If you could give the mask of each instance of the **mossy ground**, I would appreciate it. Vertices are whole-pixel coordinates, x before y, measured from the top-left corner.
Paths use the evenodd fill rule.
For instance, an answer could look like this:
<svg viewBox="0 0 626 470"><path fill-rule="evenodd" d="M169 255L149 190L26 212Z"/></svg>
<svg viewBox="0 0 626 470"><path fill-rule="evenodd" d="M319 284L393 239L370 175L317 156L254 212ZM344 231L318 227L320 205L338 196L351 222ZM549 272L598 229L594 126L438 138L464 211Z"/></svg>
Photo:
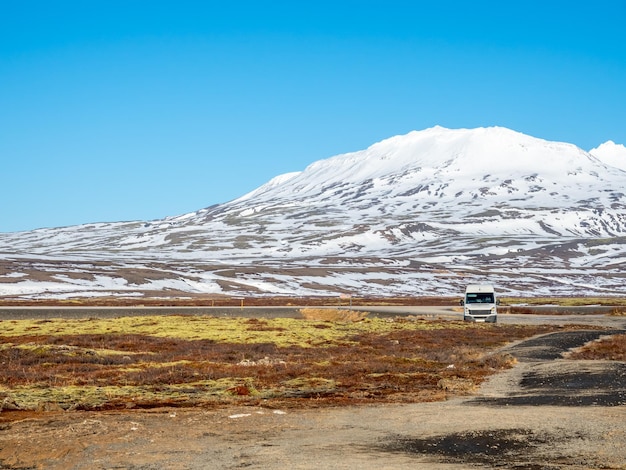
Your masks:
<svg viewBox="0 0 626 470"><path fill-rule="evenodd" d="M230 403L242 403L289 406L315 406L350 403L430 401L444 399L451 394L470 393L486 376L511 365L511 358L495 352L497 348L508 342L551 331L557 327L541 326L485 325L460 322L416 319L370 319L355 313L348 318L340 311L335 319L259 319L180 315L82 319L10 320L0 322L0 408L21 410L50 409L98 409L167 406L211 406Z"/></svg>

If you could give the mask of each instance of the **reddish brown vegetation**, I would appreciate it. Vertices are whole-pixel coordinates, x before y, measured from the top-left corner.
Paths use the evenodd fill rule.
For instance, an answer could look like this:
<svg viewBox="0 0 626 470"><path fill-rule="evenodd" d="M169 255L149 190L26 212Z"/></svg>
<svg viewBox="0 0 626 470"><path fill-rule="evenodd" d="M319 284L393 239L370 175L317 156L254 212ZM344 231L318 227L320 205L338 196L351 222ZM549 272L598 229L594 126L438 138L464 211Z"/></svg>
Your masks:
<svg viewBox="0 0 626 470"><path fill-rule="evenodd" d="M292 306L296 307L319 306L347 306L350 300L344 298L323 296L317 297L239 297L219 296L207 297L195 296L187 298L144 298L100 297L65 300L46 299L36 300L0 299L0 306L81 306L85 307L94 306L186 306L196 306L203 307L214 306L218 307L247 306ZM363 297L352 297L351 302L353 306L384 305L394 305L433 306L458 304L458 298L440 297L393 297L385 298Z"/></svg>
<svg viewBox="0 0 626 470"><path fill-rule="evenodd" d="M203 380L231 379L241 382L227 390L229 396L253 402L275 400L283 406L317 406L323 404L386 401L416 402L443 399L450 393L466 393L495 371L510 366L512 358L493 352L495 348L507 342L550 331L552 327L503 325L493 326L475 325L462 328L450 321L450 326L439 329L399 330L384 334L368 333L356 335L344 344L331 344L321 347L280 347L271 343L254 344L224 343L207 340L189 340L125 334L70 335L66 336L28 336L0 338L1 343L11 343L0 350L0 362L3 368L0 384L6 387L25 385L43 387L80 386L157 386L165 384L189 384L188 399L177 404L194 405L193 383ZM267 328L266 323L251 320L251 327ZM152 406L157 404L134 399L135 405ZM104 350L117 352L114 354L100 354Z"/></svg>
<svg viewBox="0 0 626 470"><path fill-rule="evenodd" d="M576 359L593 360L598 359L603 360L626 361L626 334L618 334L599 339L600 340L589 343L583 347L571 353L568 357L572 359Z"/></svg>

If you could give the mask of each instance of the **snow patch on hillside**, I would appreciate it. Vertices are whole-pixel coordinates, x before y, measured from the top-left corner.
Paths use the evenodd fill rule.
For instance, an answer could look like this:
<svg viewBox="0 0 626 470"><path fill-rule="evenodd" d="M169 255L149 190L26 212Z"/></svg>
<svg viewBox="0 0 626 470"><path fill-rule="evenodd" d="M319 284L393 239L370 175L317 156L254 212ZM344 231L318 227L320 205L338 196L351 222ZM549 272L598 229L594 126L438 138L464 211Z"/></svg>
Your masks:
<svg viewBox="0 0 626 470"><path fill-rule="evenodd" d="M143 292L242 295L328 295L348 291L366 295L435 295L460 291L469 281L496 283L506 292L579 296L581 286L602 293L626 294L623 273L626 256L626 173L617 165L626 162L626 148L609 141L588 153L569 143L545 141L501 127L450 130L439 126L386 139L363 150L320 160L299 171L278 176L238 199L178 216L146 222L100 223L0 235L0 297L87 296L94 292L109 295L139 295Z"/></svg>

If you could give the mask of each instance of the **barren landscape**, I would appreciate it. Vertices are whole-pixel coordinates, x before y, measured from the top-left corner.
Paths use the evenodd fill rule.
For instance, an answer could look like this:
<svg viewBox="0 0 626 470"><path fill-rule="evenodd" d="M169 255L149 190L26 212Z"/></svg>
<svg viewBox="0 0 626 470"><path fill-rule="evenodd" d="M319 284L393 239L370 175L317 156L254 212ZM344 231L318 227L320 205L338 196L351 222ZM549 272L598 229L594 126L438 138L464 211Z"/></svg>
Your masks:
<svg viewBox="0 0 626 470"><path fill-rule="evenodd" d="M466 2L334 2L184 1L170 2L2 2L0 13L0 150L2 165L0 236L0 470L197 470L214 469L479 470L626 470L626 44L626 0L592 2Z"/></svg>
<svg viewBox="0 0 626 470"><path fill-rule="evenodd" d="M130 322L77 319L64 321L2 320L3 409L0 415L0 468L129 469L278 468L467 468L472 466L526 469L626 469L626 321L622 315L585 315L585 326L564 325L559 316L535 316L537 325L478 325L428 318L366 319L354 311L338 311L343 317L320 318L314 308L300 319L220 319L225 323L213 324L214 318L179 316L130 318ZM182 324L192 324L192 336L182 341ZM215 339L230 324L229 341ZM105 324L109 332L97 332Z"/></svg>

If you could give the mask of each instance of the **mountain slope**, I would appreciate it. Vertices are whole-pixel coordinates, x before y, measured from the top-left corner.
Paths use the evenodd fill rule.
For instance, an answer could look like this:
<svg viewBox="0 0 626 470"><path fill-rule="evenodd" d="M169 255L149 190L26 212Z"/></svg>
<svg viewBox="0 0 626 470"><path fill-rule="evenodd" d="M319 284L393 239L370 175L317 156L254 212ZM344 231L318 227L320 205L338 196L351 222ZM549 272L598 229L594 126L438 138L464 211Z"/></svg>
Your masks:
<svg viewBox="0 0 626 470"><path fill-rule="evenodd" d="M545 225L552 230L578 235L616 235L624 232L624 207L626 202L621 185L625 180L624 173L601 163L573 145L542 141L503 128L451 131L440 127L393 138L374 145L364 151L342 155L314 163L305 170L244 198L220 207L220 211L244 217L254 216L281 206L287 212L298 213L310 207L325 207L344 213L348 211L364 220L378 220L383 213L398 217L424 218L440 227L454 226L457 231L480 234L545 233ZM522 218L534 219L525 224L503 223L501 219L519 219L522 211ZM576 210L584 217L580 221L558 215ZM493 217L479 217L487 210L492 212ZM539 216L532 218L533 210Z"/></svg>
<svg viewBox="0 0 626 470"><path fill-rule="evenodd" d="M556 294L576 293L582 287L593 293L624 294L621 270L626 249L626 172L606 163L573 145L536 139L501 127L450 130L438 127L389 138L364 150L317 161L300 172L281 175L239 199L180 216L149 222L95 224L0 235L0 251L6 267L0 273L0 295L44 295L46 288L53 296L108 292L142 294L170 289L174 296L184 292L249 294L270 293L300 295L352 292L380 295L455 293L467 280L487 278L512 293L529 293L528 288Z"/></svg>

